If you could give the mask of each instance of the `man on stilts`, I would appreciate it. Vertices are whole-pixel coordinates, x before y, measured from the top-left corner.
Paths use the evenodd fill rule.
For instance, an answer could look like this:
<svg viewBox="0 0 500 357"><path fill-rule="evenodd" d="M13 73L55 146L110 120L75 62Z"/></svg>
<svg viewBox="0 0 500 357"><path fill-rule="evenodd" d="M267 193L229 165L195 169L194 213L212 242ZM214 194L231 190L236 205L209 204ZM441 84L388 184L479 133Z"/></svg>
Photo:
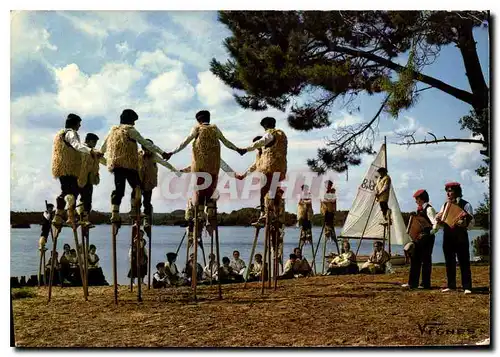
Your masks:
<svg viewBox="0 0 500 357"><path fill-rule="evenodd" d="M197 187L203 184L209 184L206 188L195 192L194 197L195 213L194 217L195 227L195 238L198 234L198 215L205 210L206 215L207 225L214 225L215 229L218 267L220 267L220 260L218 238L218 233L216 225L216 201L213 196L217 186L221 158L220 155L220 141L228 148L243 154L242 150L225 138L217 126L210 124L210 111L203 110L196 113L196 119L198 123L191 131L187 138L174 150L168 154L167 160L172 155L179 152L187 146L193 140L191 173L197 174ZM197 265L197 241L199 240L194 239L194 258L193 267ZM193 273L193 284L195 299L196 297L196 286L195 273ZM220 284L219 286L219 296L221 297ZM192 271L196 272L196 268Z"/></svg>
<svg viewBox="0 0 500 357"><path fill-rule="evenodd" d="M79 194L78 179L81 173L82 155L90 155L94 158L98 158L102 155L98 152L81 143L79 138L78 131L81 125L81 118L75 114L69 114L66 120L65 129L59 131L54 140L52 159L52 173L55 178L59 179L61 186L61 193L56 200L56 212L52 222L54 226L59 228L63 226L64 222L63 217L66 204L68 211L67 224L71 225L75 222L74 211L77 198Z"/></svg>
<svg viewBox="0 0 500 357"><path fill-rule="evenodd" d="M140 179L138 170L139 166L138 143L151 152L156 153L166 158L167 154L161 149L145 139L134 127L135 123L139 118L136 112L131 109L125 109L120 116L120 124L112 127L101 148L101 152L106 155L107 166L109 171L114 174L115 188L111 195L112 212L111 223L121 223L119 212L121 202L125 192L125 182L127 181L132 189L131 200L131 215L134 216L136 211L139 207L141 199Z"/></svg>
<svg viewBox="0 0 500 357"><path fill-rule="evenodd" d="M287 138L285 134L282 130L276 128L276 120L271 117L266 117L261 120L260 124L266 131L262 138L256 141L250 146L243 150L248 151L252 151L261 148L262 152L259 159L256 161L257 165L256 171L261 173L266 177L266 181L261 189L260 196L260 215L257 221L253 225L263 225L266 219L265 212L265 197L270 191L273 180L274 173L277 173L279 182L283 181L286 177L287 165ZM274 198L275 191L272 195Z"/></svg>

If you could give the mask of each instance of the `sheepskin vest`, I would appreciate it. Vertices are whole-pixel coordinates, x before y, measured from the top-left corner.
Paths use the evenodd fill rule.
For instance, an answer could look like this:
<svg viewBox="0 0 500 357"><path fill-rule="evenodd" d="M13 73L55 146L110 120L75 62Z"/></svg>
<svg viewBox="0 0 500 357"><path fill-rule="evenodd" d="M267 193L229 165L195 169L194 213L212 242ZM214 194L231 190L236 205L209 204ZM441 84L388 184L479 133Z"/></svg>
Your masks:
<svg viewBox="0 0 500 357"><path fill-rule="evenodd" d="M329 213L333 213L335 212L335 208L336 202L326 201L321 201L320 206L320 212L323 216L324 215L328 212Z"/></svg>
<svg viewBox="0 0 500 357"><path fill-rule="evenodd" d="M220 168L220 143L217 134L217 127L214 125L199 125L197 128L197 135L193 143L191 173L200 172L205 172L217 176Z"/></svg>
<svg viewBox="0 0 500 357"><path fill-rule="evenodd" d="M112 127L107 139L107 166L109 171L112 172L116 168L123 168L135 170L138 170L138 148L136 140L131 139L128 133L133 127L133 125L123 124Z"/></svg>
<svg viewBox="0 0 500 357"><path fill-rule="evenodd" d="M81 154L82 161L80 174L78 178L78 183L79 187L83 188L87 183L94 185L98 185L100 180L99 177L99 161L97 158L93 158L91 155L85 154Z"/></svg>
<svg viewBox="0 0 500 357"><path fill-rule="evenodd" d="M68 143L65 140L66 133L73 129L63 129L58 132L54 138L52 156L52 175L56 178L63 176L73 176L77 177L80 175L81 153L75 149ZM75 130L75 133L78 137L78 134Z"/></svg>
<svg viewBox="0 0 500 357"><path fill-rule="evenodd" d="M300 200L298 204L297 218L299 219L303 219L312 220L313 214L312 205L311 201L307 200Z"/></svg>
<svg viewBox="0 0 500 357"><path fill-rule="evenodd" d="M143 151L139 151L139 174L144 191L151 191L157 186L158 182L158 167L153 155L148 155Z"/></svg>
<svg viewBox="0 0 500 357"><path fill-rule="evenodd" d="M285 179L287 168L287 138L283 131L276 129L269 129L266 131L273 135L274 139L271 143L262 148L262 153L260 158L258 161L258 171L265 174L272 174L276 172L280 172L280 180Z"/></svg>

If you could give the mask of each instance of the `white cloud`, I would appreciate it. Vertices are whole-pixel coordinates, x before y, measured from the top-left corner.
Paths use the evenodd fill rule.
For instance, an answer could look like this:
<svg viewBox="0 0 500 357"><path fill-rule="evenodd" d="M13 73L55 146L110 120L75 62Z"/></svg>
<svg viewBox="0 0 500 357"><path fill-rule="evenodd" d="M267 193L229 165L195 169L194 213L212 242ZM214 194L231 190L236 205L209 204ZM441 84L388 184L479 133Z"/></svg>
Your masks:
<svg viewBox="0 0 500 357"><path fill-rule="evenodd" d="M180 61L172 59L166 56L164 52L158 49L153 52L140 52L137 57L134 66L142 70L158 74L175 68L182 69L183 63Z"/></svg>
<svg viewBox="0 0 500 357"><path fill-rule="evenodd" d="M115 46L116 49L120 54L125 55L131 51L128 45L127 41L119 43L118 42Z"/></svg>
<svg viewBox="0 0 500 357"><path fill-rule="evenodd" d="M363 118L359 116L356 116L345 113L341 113L342 117L333 121L332 128L336 129L352 125L359 124L363 122Z"/></svg>
<svg viewBox="0 0 500 357"><path fill-rule="evenodd" d="M117 32L129 31L133 33L138 34L151 30L153 28L148 23L141 12L125 11L97 11L72 13L74 12L59 11L58 14L69 21L74 28L88 35L102 39L106 38L110 33Z"/></svg>
<svg viewBox="0 0 500 357"><path fill-rule="evenodd" d="M175 71L166 72L153 79L146 87L146 94L151 98L159 102L163 101L168 102L184 102L190 99L194 96L194 89L189 80L182 71L174 70Z"/></svg>
<svg viewBox="0 0 500 357"><path fill-rule="evenodd" d="M141 72L127 64L119 63L109 63L104 66L98 74L88 75L80 71L79 66L73 63L61 68L55 69L58 88L58 102L62 109L85 113L85 115L104 115L110 112L130 105L131 100L129 90L142 76Z"/></svg>
<svg viewBox="0 0 500 357"><path fill-rule="evenodd" d="M233 97L229 88L217 77L209 71L207 71L198 73L198 78L199 82L196 86L196 90L199 98L201 102L209 106L214 106L221 105L228 102L233 100Z"/></svg>
<svg viewBox="0 0 500 357"><path fill-rule="evenodd" d="M462 170L467 169L474 170L478 168L481 164L484 157L480 154L480 150L483 149L482 145L478 144L458 143L454 143L454 151L449 157L450 162L451 166L457 169Z"/></svg>
<svg viewBox="0 0 500 357"><path fill-rule="evenodd" d="M38 27L33 21L33 17L34 13L30 11L13 11L11 14L11 58L15 61L19 60L24 57L31 57L40 53L47 49L53 51L57 50L57 46L53 45L50 41L50 34L47 29Z"/></svg>

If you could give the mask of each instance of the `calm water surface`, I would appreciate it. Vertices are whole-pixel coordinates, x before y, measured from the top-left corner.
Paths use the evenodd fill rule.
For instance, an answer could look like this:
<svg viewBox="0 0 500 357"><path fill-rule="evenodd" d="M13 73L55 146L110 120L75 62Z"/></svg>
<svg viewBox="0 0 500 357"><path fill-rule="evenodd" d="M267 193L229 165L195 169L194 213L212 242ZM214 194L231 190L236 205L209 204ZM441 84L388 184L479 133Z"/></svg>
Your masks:
<svg viewBox="0 0 500 357"><path fill-rule="evenodd" d="M11 251L10 276L17 276L37 274L39 259L37 247L40 234L40 226L33 225L31 229L11 229ZM219 227L219 233L221 257L226 256L231 259L233 250L239 250L242 259L247 262L251 251L255 229L251 227ZM166 260L165 254L171 251L175 252L185 231L183 227L165 226L154 226L152 244L152 270L155 270L155 263ZM91 230L90 243L96 245L101 267L108 282L112 284L111 241L111 225L99 225ZM130 242L131 226L123 226L119 231L117 239L117 258L118 280L120 284L127 284L128 263L128 253ZM291 227L286 229L284 250L285 258L291 253L298 243L299 229ZM72 230L65 227L58 238L58 250L61 255L63 245L67 243L74 249L74 240ZM444 262L444 258L442 250L442 230L437 235L433 253L433 263ZM186 238L179 252L177 264L181 271L185 263L186 249ZM362 241L359 254L369 254L372 250L373 241ZM260 233L256 252L263 253L264 229ZM306 245L302 251L305 256L311 263L312 257L311 245ZM315 244L321 232L321 227L313 227L313 238ZM204 238L205 251L207 260L210 249L210 237ZM474 230L469 232L469 240L483 233L483 230ZM335 243L327 243L327 252L336 251ZM392 251L402 253L402 246L392 245ZM350 240L353 251L357 249L358 240ZM199 261L203 266L203 257L199 254ZM337 226L336 231L340 235L341 228ZM46 247L51 249L51 239ZM47 252L47 262L51 254ZM319 270L322 266L316 265ZM472 246L470 250L472 255Z"/></svg>

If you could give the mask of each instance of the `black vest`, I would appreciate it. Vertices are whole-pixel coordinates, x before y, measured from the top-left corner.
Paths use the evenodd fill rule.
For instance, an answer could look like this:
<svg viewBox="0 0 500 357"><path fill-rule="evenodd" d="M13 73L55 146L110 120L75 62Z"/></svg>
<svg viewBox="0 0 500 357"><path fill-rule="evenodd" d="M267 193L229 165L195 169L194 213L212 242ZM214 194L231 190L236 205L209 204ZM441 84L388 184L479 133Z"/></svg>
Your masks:
<svg viewBox="0 0 500 357"><path fill-rule="evenodd" d="M468 237L467 228L461 227L456 226L452 228L450 227L446 224L444 224L444 228L443 229L445 238L446 237L451 235L456 236L463 236L467 238ZM464 210L465 206L469 203L461 198L460 199L458 203L458 206ZM465 219L467 225L469 224L473 217L468 214L467 215Z"/></svg>
<svg viewBox="0 0 500 357"><path fill-rule="evenodd" d="M50 219L46 219L44 215L42 215L41 234L42 237L48 238L50 231L51 225L51 221Z"/></svg>
<svg viewBox="0 0 500 357"><path fill-rule="evenodd" d="M427 214L427 210L429 207L433 207L429 204L427 204L426 208L421 210L417 210L417 215L424 218L428 223L432 225L432 223L430 219ZM423 233L426 235L430 235L431 227L430 227L423 229Z"/></svg>

